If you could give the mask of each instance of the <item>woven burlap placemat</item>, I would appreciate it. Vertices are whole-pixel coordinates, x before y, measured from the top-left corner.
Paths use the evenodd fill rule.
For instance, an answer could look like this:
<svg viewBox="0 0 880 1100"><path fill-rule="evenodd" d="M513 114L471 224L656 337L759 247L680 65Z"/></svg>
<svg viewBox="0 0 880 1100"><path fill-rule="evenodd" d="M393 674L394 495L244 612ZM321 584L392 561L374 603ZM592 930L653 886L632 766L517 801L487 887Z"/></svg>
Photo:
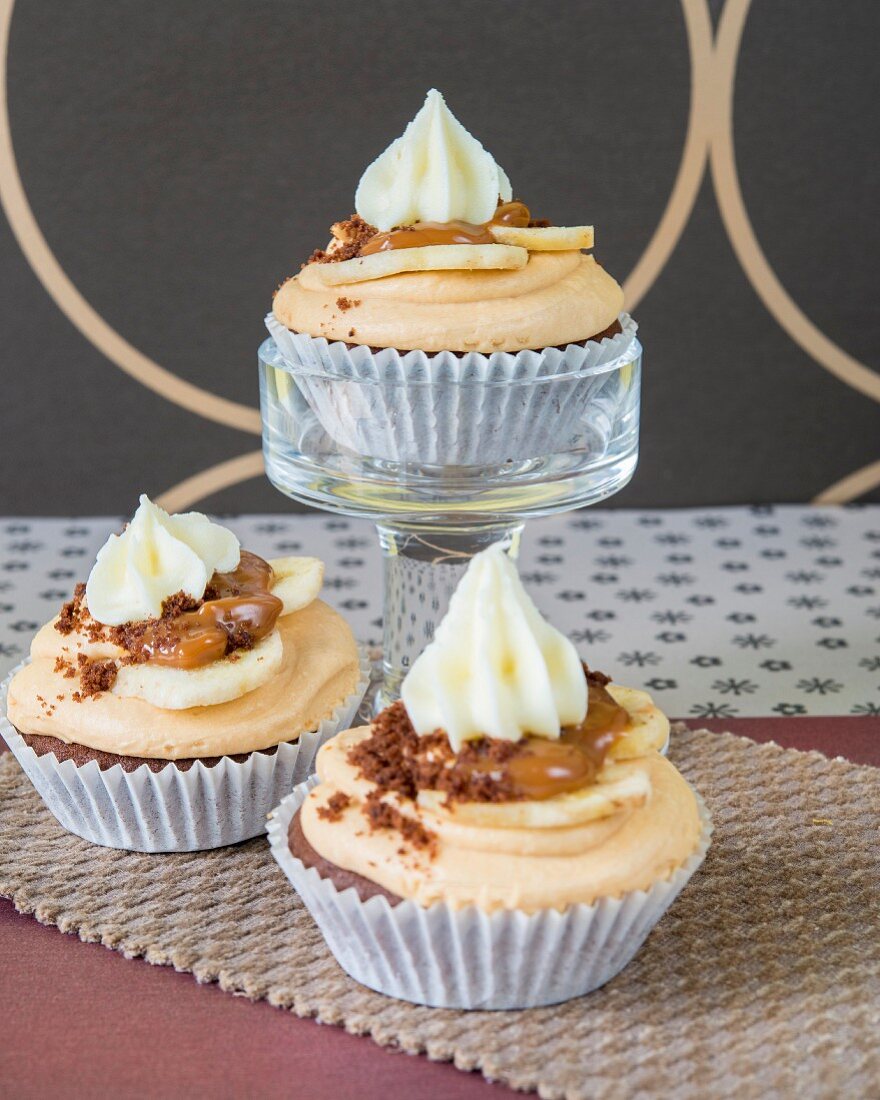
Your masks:
<svg viewBox="0 0 880 1100"><path fill-rule="evenodd" d="M550 1008L504 1013L447 1011L417 1007L370 992L344 975L260 839L214 852L149 856L94 847L59 828L9 753L0 760L0 892L37 919L124 953L195 974L196 979L330 1023L404 1051L420 1052L553 1100L673 1095L677 1098L880 1096L880 933L879 770L735 737L676 729L670 756L702 793L716 821L713 844L705 863L631 965L605 988L585 998Z"/></svg>

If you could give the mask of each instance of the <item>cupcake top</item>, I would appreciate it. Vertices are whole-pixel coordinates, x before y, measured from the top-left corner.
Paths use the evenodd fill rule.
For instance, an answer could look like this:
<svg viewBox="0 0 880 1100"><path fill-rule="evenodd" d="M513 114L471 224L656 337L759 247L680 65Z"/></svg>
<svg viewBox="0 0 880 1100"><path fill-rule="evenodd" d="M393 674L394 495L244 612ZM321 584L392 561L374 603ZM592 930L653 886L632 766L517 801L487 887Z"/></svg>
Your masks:
<svg viewBox="0 0 880 1100"><path fill-rule="evenodd" d="M247 752L276 745L316 726L354 689L358 679L357 647L344 620L318 600L324 565L316 558L283 558L269 562L241 548L235 534L199 513L170 515L143 496L131 522L101 548L87 582L78 586L59 614L39 631L31 645L31 660L10 682L7 717L21 733L48 736L118 755L171 760Z"/></svg>
<svg viewBox="0 0 880 1100"><path fill-rule="evenodd" d="M616 685L581 663L570 641L543 619L523 588L512 561L497 547L475 557L451 602L447 616L403 683L402 699L382 712L370 726L344 732L321 749L316 767L321 782L304 801L297 824L311 849L324 861L375 884L393 897L484 908L558 909L651 886L683 864L698 847L701 829L695 794L673 766L660 755L670 724L645 693Z"/></svg>
<svg viewBox="0 0 880 1100"><path fill-rule="evenodd" d="M439 92L431 89L421 110L401 135L364 171L355 196L356 214L331 226L332 238L326 248L316 250L298 273L277 290L272 306L277 320L292 330L315 337L404 350L475 352L514 351L566 345L614 334L623 302L623 290L584 249L593 247L593 226L557 227L535 220L524 202L515 201L507 175L488 152L453 116Z"/></svg>

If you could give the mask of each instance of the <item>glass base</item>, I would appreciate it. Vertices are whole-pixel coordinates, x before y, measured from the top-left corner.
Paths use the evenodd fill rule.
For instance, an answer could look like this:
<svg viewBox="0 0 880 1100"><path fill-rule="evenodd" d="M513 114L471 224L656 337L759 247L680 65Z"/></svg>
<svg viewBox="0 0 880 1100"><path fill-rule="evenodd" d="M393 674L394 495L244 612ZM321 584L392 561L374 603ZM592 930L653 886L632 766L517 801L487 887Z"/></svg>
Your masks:
<svg viewBox="0 0 880 1100"><path fill-rule="evenodd" d="M559 373L522 372L513 377L473 377L463 368L427 379L418 373L400 376L383 368L358 375L311 362L285 360L272 339L259 349L265 471L274 486L293 499L335 513L371 519L377 526L384 564L383 667L365 703L369 715L398 698L403 677L431 639L463 572L475 554L500 541L516 555L525 519L574 509L606 499L631 480L638 458L641 346L634 336L615 358Z"/></svg>

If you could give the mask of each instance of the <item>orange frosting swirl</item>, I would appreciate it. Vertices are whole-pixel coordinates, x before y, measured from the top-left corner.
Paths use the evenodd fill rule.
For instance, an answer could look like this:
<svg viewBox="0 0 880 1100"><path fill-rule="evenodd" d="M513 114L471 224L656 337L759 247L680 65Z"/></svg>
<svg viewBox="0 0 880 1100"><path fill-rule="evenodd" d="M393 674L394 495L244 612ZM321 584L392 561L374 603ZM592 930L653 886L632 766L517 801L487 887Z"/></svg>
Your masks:
<svg viewBox="0 0 880 1100"><path fill-rule="evenodd" d="M623 307L623 290L591 256L575 251L530 253L528 265L518 270L442 271L410 272L379 279L331 287L323 285L310 265L280 287L273 301L274 316L289 329L316 337L401 350L476 352L516 351L563 345L588 339L614 324Z"/></svg>

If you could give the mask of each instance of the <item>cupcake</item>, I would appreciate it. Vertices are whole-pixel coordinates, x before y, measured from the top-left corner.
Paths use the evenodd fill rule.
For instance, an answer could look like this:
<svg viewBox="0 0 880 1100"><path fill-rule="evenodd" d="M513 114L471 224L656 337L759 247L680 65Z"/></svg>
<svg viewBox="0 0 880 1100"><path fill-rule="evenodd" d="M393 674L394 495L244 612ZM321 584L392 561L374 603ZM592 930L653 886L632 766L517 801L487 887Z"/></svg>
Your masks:
<svg viewBox="0 0 880 1100"><path fill-rule="evenodd" d="M432 1006L507 1009L554 1003L587 993L609 980L627 964L702 861L712 827L702 801L662 753L670 724L646 693L614 683L582 664L571 642L544 620L524 590L511 559L497 546L474 557L432 642L415 661L403 684L402 699L382 711L370 726L346 730L319 750L316 778L298 787L271 815L269 829L272 853L316 920L337 960L353 978L383 993Z"/></svg>
<svg viewBox="0 0 880 1100"><path fill-rule="evenodd" d="M509 179L487 150L454 118L439 92L433 89L409 127L364 171L355 196L356 214L331 226L332 240L277 289L267 324L302 393L326 431L341 447L384 460L451 465L481 465L601 446L590 418L591 405L623 394L606 392L622 383L616 368L640 360L635 324L623 311L623 290L588 251L594 243L593 226L558 227L534 217L526 203L513 199ZM636 402L639 388L631 370L624 381Z"/></svg>
<svg viewBox="0 0 880 1100"><path fill-rule="evenodd" d="M143 495L134 517L121 535L112 535L100 551L88 579L33 640L30 657L3 685L5 719L0 732L60 825L94 843L142 851L181 851L217 847L258 835L273 804L310 773L319 745L352 720L367 684L355 640L343 618L317 598L323 579L323 564L316 558L288 557L269 562L241 548L235 534L198 513L169 515Z"/></svg>

